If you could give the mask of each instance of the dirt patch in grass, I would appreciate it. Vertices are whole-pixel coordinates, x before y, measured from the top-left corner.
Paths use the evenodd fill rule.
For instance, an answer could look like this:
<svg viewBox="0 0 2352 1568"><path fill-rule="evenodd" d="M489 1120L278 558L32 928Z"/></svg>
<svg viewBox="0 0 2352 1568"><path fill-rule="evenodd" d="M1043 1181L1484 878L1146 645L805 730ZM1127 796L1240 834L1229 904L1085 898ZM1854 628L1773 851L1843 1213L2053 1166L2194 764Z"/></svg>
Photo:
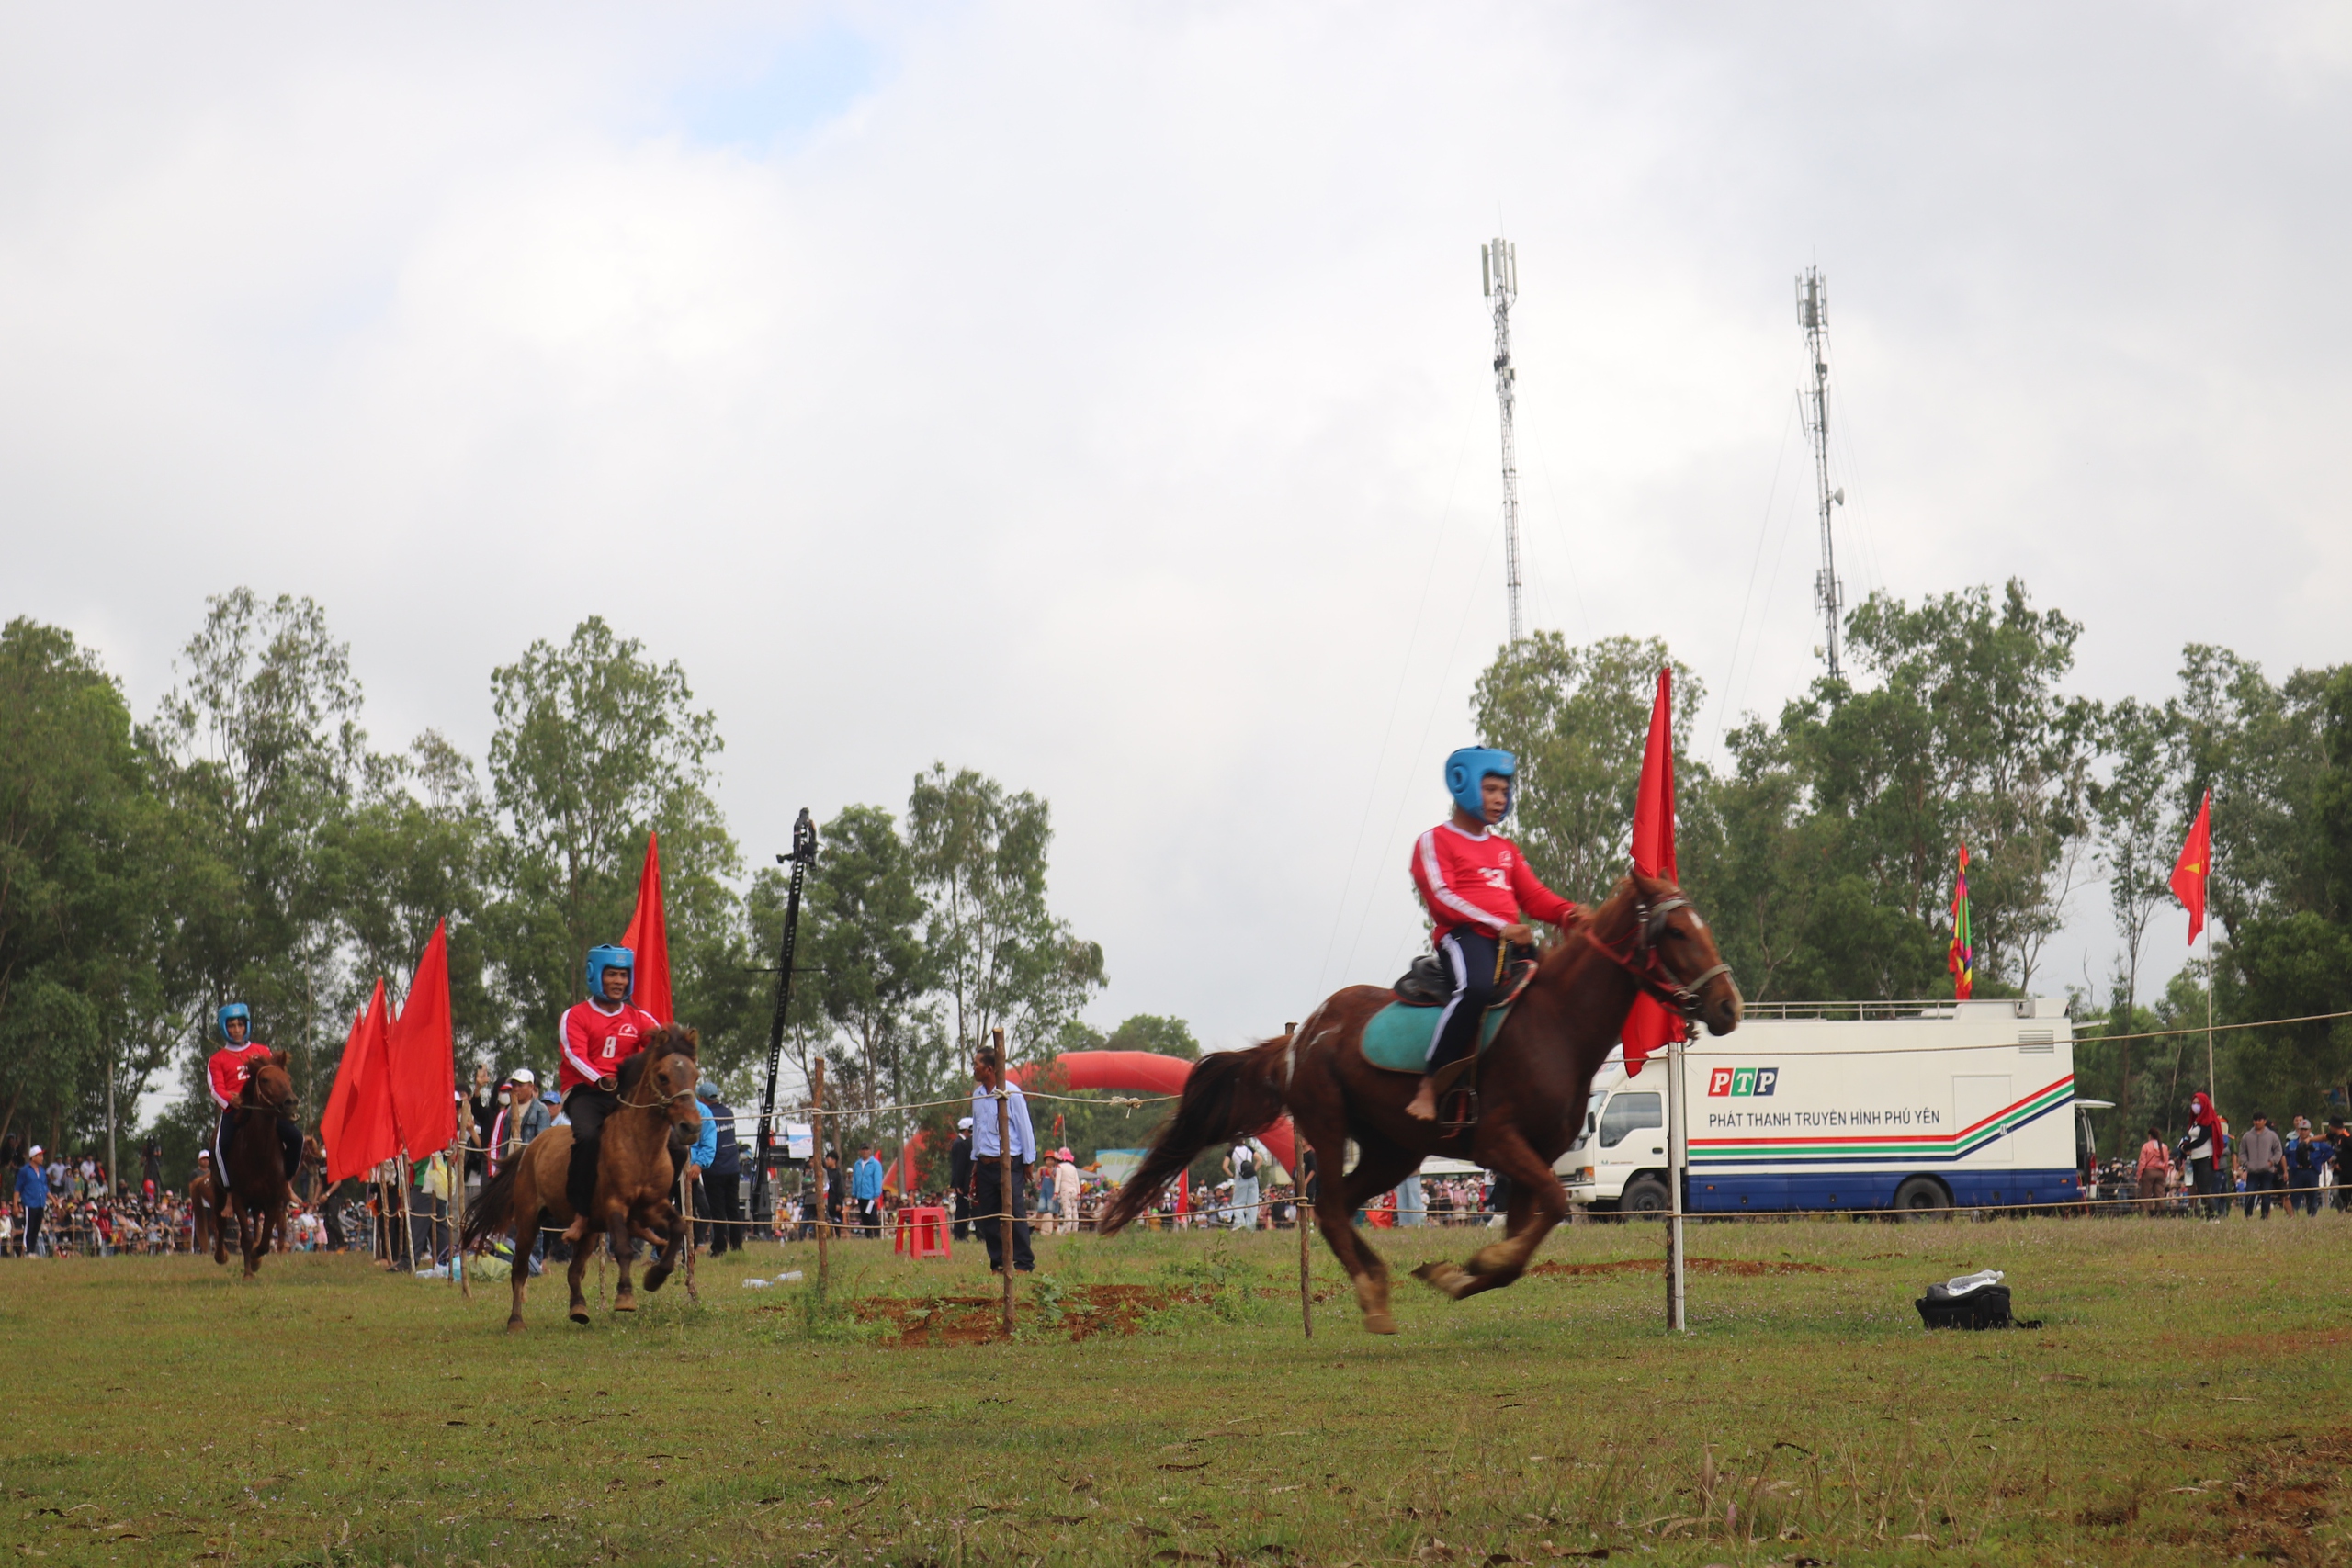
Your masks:
<svg viewBox="0 0 2352 1568"><path fill-rule="evenodd" d="M2352 1429L2336 1429L2263 1443L2240 1457L2229 1491L2211 1505L2229 1530L2229 1546L2233 1553L2316 1567L2327 1555L2312 1541L2312 1529L2340 1511L2336 1491L2347 1466L2352 1466Z"/></svg>
<svg viewBox="0 0 2352 1568"><path fill-rule="evenodd" d="M1694 1273L1750 1277L1769 1275L1823 1274L1834 1271L1826 1266L1805 1262L1686 1258L1685 1270ZM1626 1259L1602 1263L1543 1262L1532 1266L1526 1272L1531 1275L1592 1276L1629 1273L1662 1273L1665 1266L1663 1259Z"/></svg>
<svg viewBox="0 0 2352 1568"><path fill-rule="evenodd" d="M879 1343L899 1348L971 1345L1004 1341L1001 1296L954 1296L919 1299L876 1297L855 1301L852 1309L859 1322L890 1325ZM1181 1304L1207 1303L1210 1293L1202 1289L1126 1284L1082 1286L1059 1299L1057 1314L1042 1312L1032 1301L1016 1302L1016 1321L1034 1329L1043 1322L1075 1343L1099 1335L1131 1336L1139 1332L1148 1314Z"/></svg>

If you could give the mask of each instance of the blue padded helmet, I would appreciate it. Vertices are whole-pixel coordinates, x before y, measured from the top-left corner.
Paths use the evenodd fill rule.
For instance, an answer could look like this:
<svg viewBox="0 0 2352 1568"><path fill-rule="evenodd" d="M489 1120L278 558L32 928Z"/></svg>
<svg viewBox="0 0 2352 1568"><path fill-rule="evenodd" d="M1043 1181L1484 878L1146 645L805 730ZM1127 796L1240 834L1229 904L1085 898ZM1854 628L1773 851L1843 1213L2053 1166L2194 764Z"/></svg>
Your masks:
<svg viewBox="0 0 2352 1568"><path fill-rule="evenodd" d="M604 999L603 976L607 968L619 968L628 973L629 986L624 999L632 999L634 991L634 955L632 950L621 946L608 945L592 948L586 957L585 973L588 995L593 999Z"/></svg>
<svg viewBox="0 0 2352 1568"><path fill-rule="evenodd" d="M221 1007L217 1012L216 1026L224 1042L228 1037L226 1032L229 1022L233 1019L241 1019L246 1021L248 1029L248 1043L251 1038L250 1010L244 1003L233 1002Z"/></svg>
<svg viewBox="0 0 2352 1568"><path fill-rule="evenodd" d="M1474 746L1454 750L1446 761L1446 784L1457 807L1484 820L1483 781L1487 774L1495 774L1513 783L1507 796L1506 816L1515 794L1516 758L1506 750Z"/></svg>

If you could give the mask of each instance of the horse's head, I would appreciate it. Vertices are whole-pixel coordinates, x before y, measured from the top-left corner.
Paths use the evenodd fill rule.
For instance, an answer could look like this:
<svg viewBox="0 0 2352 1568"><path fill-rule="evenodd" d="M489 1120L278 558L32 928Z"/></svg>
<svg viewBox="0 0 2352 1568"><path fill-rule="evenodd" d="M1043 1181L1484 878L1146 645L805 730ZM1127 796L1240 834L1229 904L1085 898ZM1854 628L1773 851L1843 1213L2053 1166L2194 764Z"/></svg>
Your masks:
<svg viewBox="0 0 2352 1568"><path fill-rule="evenodd" d="M673 1022L653 1036L643 1052L626 1066L639 1066L635 1084L622 1083L624 1100L658 1106L673 1127L683 1129L690 1139L700 1128L700 1111L694 1096L698 1080L698 1032Z"/></svg>
<svg viewBox="0 0 2352 1568"><path fill-rule="evenodd" d="M267 1058L257 1061L248 1067L239 1097L239 1104L287 1113L293 1102L294 1097L288 1056L283 1051L274 1051Z"/></svg>
<svg viewBox="0 0 2352 1568"><path fill-rule="evenodd" d="M1713 1035L1728 1034L1738 1026L1744 1011L1741 995L1704 919L1689 899L1673 883L1635 873L1622 880L1609 900L1594 915L1589 931L1595 946L1623 966L1645 993L1691 1021L1703 1023Z"/></svg>

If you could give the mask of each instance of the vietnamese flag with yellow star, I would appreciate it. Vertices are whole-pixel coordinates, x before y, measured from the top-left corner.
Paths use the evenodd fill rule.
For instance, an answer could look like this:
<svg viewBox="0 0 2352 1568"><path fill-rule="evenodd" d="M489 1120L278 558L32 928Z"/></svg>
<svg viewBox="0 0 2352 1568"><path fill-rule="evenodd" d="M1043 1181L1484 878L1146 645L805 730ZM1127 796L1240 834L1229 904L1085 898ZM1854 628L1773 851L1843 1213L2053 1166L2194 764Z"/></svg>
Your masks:
<svg viewBox="0 0 2352 1568"><path fill-rule="evenodd" d="M2170 890L2189 913L2188 942L2193 944L2205 924L2207 908L2207 886L2211 868L2210 790L2204 796L2170 879Z"/></svg>

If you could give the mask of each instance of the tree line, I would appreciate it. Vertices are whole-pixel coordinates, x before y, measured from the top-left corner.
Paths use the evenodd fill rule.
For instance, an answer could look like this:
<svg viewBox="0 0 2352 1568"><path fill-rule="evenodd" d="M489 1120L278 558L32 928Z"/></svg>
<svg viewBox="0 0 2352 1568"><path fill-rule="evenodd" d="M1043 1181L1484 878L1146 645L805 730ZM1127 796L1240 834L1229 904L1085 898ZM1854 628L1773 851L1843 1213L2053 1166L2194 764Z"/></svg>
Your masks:
<svg viewBox="0 0 2352 1568"><path fill-rule="evenodd" d="M2201 956L2154 996L2142 981L2150 926L2199 801L2212 795L2213 1005L2220 1022L2242 1023L2352 1010L2352 665L2296 671L2278 682L2226 649L2188 644L2170 692L2104 704L2068 690L2081 624L2035 604L2022 581L1905 600L1877 592L1848 615L1849 677L1819 677L1773 719L1747 715L1724 735L1721 767L1694 754L1707 693L1660 638L1611 637L1577 647L1546 632L1504 649L1477 682L1471 709L1484 739L1518 752L1523 771L1516 831L1533 865L1578 900L1602 897L1627 863L1634 796L1657 671L1674 666L1679 871L1752 1001L1950 998L1947 959L1957 847L1966 843L1979 996L2066 995L2078 1025L2077 1092L2119 1102L2120 1124L2180 1126L2189 1091L2204 1084L2203 1038L2112 1039L2204 1023L2206 969ZM2216 1051L2222 1103L2241 1127L2257 1104L2274 1115L2344 1109L2352 1038L2344 1020L2223 1032ZM2050 973L2048 946L2084 900L2104 893L2120 939L2104 975Z"/></svg>
<svg viewBox="0 0 2352 1568"><path fill-rule="evenodd" d="M161 1083L183 1091L155 1132L184 1169L210 1112L200 1076L213 1008L246 999L316 1113L353 1015L378 973L400 984L435 921L447 917L460 1061L552 1069L555 1020L581 993L582 955L626 926L647 831L660 830L678 1013L703 1032L705 1060L740 1094L763 1066L786 886L781 866L747 866L710 790L724 740L682 671L594 616L490 671L493 737L480 763L430 729L395 751L374 747L349 657L315 603L237 590L210 600L162 703L141 720L99 660L64 630L20 618L0 629L0 1127L85 1145ZM1726 730L1720 766L1696 754L1707 693L1660 638L1610 637L1577 647L1546 631L1499 650L1470 702L1478 734L1522 758L1516 835L1547 881L1579 900L1601 897L1623 869L1656 671L1675 665L1680 870L1753 1000L1944 998L1955 849L1968 843L1980 995L2064 992L2077 1016L2079 1089L2169 1127L2202 1075L2201 1038L2109 1039L2203 1023L2201 960L2154 995L2141 981L2150 925L2196 802L2213 795L2214 1010L2224 1024L2352 1009L2352 667L2299 670L2278 682L2224 649L2189 645L2170 692L2104 705L2068 690L2081 626L2011 581L1908 602L1877 593L1848 616L1851 672ZM1103 953L1050 908L1048 803L974 772L935 765L914 779L902 810L856 804L827 821L806 891L788 1049L796 1086L820 1058L852 1143L926 1127L942 1148L956 1107L872 1117L871 1107L957 1098L965 1052L1002 1025L1023 1055L1100 1045L1197 1055L1182 1020L1137 1016L1102 1038L1079 1018L1104 983ZM2223 1107L2320 1113L2352 1076L2352 1031L2328 1020L2222 1033L2218 1053ZM2075 908L2103 892L2121 937L2106 975L2051 975L2045 954ZM1108 1106L1067 1105L1060 1134L1076 1147L1141 1143L1150 1118Z"/></svg>
<svg viewBox="0 0 2352 1568"><path fill-rule="evenodd" d="M97 657L64 630L20 617L0 629L0 1127L66 1146L104 1146L104 1133L159 1137L175 1182L189 1166L212 1115L202 1076L214 1010L233 998L253 1006L257 1036L288 1052L307 1113L322 1108L352 1018L379 973L398 990L435 922L447 919L459 1065L531 1066L551 1083L559 1014L582 994L584 953L627 925L648 832L659 829L678 1016L700 1029L706 1066L743 1093L765 1064L786 887L784 869L765 864L752 874L711 792L723 737L681 669L592 615L560 644L537 640L489 674L494 732L481 763L433 730L391 751L372 743L348 653L314 602L238 590L215 597L175 663L175 686L142 720ZM805 899L787 1048L797 1080L824 1058L837 1107L932 1097L958 1076L966 1050L1001 1025L1031 1049L1058 1041L1104 980L1103 954L1048 906L1048 803L973 772L936 765L915 779L903 815L860 804L827 822ZM161 1085L182 1091L156 1127L133 1129L131 1109Z"/></svg>

